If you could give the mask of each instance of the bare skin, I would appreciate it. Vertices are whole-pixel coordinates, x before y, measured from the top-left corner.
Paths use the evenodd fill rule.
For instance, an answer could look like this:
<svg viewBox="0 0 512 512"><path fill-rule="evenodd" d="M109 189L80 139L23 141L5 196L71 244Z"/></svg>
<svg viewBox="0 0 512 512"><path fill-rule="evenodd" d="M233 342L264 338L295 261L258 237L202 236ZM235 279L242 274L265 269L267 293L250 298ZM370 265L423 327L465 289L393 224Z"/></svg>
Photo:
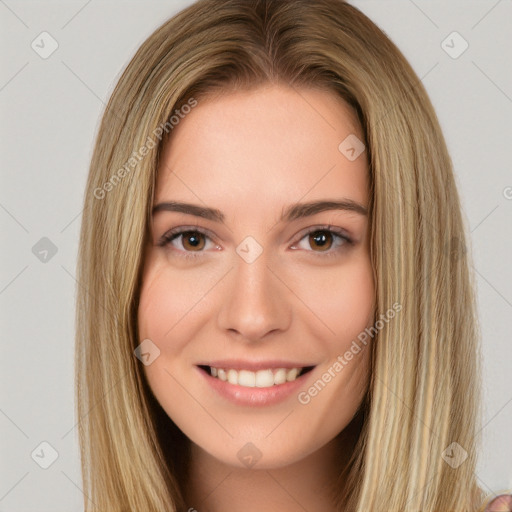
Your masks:
<svg viewBox="0 0 512 512"><path fill-rule="evenodd" d="M364 398L369 378L369 345L351 356L337 372L332 365L351 348L358 335L373 323L375 289L369 251L368 206L368 165L365 152L351 161L337 146L351 134L364 139L354 110L331 92L313 89L294 90L283 85L270 85L250 91L229 92L219 97L204 99L175 127L162 155L153 205L174 201L217 209L224 215L224 222L177 211L158 211L153 217L150 243L147 248L138 316L140 340L150 339L161 353L145 370L151 389L164 410L191 441L190 477L186 492L187 504L201 512L287 510L333 511L334 505L327 490L341 471L353 447L354 435L346 430ZM242 368L253 363L314 367L291 384L293 391L270 403L247 403L221 394L215 386L231 387L198 367L223 360L238 362ZM291 204L334 200L361 206L347 209L330 208L291 220L280 216ZM176 227L189 232L159 245L161 237ZM320 380L320 390L308 392ZM247 396L257 389L244 387Z"/></svg>
<svg viewBox="0 0 512 512"><path fill-rule="evenodd" d="M512 494L504 494L492 500L488 505L485 510L485 512L512 512Z"/></svg>

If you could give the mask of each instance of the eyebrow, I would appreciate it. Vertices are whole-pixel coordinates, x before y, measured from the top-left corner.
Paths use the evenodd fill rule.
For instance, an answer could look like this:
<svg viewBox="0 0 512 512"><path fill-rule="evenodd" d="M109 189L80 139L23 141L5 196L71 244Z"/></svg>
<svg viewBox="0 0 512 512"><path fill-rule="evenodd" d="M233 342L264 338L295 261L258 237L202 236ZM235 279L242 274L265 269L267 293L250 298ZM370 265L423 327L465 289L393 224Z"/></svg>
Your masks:
<svg viewBox="0 0 512 512"><path fill-rule="evenodd" d="M368 214L367 208L355 201L347 199L341 200L323 200L293 204L283 209L280 221L290 222L299 219L307 217L324 211L335 210L342 210L357 213L364 216ZM225 221L225 216L220 210L195 204L172 201L159 203L152 208L152 215L165 211L183 213L222 223Z"/></svg>

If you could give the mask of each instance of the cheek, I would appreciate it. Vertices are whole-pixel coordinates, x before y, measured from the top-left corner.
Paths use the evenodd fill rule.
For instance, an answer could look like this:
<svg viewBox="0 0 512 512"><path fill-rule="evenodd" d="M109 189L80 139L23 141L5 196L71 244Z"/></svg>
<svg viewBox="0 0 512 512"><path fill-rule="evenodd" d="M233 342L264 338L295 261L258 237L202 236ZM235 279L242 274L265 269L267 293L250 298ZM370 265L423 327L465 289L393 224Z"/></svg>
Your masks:
<svg viewBox="0 0 512 512"><path fill-rule="evenodd" d="M204 314L201 310L201 299L207 290L208 280L193 279L185 272L178 272L165 262L157 260L149 263L144 273L138 309L138 335L141 342L148 339L158 347L159 355L149 364L144 366L143 370L150 386L157 399L170 417L181 411L186 404L180 384L187 381L181 373L182 363L186 363L186 348Z"/></svg>
<svg viewBox="0 0 512 512"><path fill-rule="evenodd" d="M311 298L322 323L313 334L318 344L318 349L325 356L323 360L321 382L311 394L315 395L324 386L330 390L322 394L323 398L316 404L327 409L338 410L340 419L345 414L355 411L365 392L369 378L371 350L369 346L372 338L367 335L365 330L374 325L375 290L372 267L369 257L365 256L335 270L331 269L325 277L317 276L317 283L323 285L314 288L315 292ZM328 326L329 332L324 327Z"/></svg>
<svg viewBox="0 0 512 512"><path fill-rule="evenodd" d="M173 325L179 320L180 312L180 302L178 297L174 293L169 293L168 280L165 271L155 268L145 274L141 291L139 304L138 315L139 336L140 340L148 338L154 342L161 348L161 342L172 329Z"/></svg>
<svg viewBox="0 0 512 512"><path fill-rule="evenodd" d="M174 270L164 262L155 265L145 273L139 301L138 316L139 336L140 340L148 338L155 342L161 350L167 353L178 353L186 343L196 326L200 324L205 314L203 299L212 285L212 275L203 275L197 272L192 276L188 273Z"/></svg>
<svg viewBox="0 0 512 512"><path fill-rule="evenodd" d="M316 315L315 321L309 323L314 332L312 337L320 343L319 349L327 351L332 358L333 351L343 352L360 333L373 324L375 301L375 291L372 267L368 257L355 258L349 264L323 269L319 272L304 274L300 282L300 295Z"/></svg>
<svg viewBox="0 0 512 512"><path fill-rule="evenodd" d="M343 273L338 282L336 292L336 298L333 297L328 310L329 314L329 318L333 326L333 330L338 334L337 338L346 341L350 337L350 342L354 339L366 328L372 325L374 317L375 297L375 290L372 271L370 264L354 266L351 271Z"/></svg>
<svg viewBox="0 0 512 512"><path fill-rule="evenodd" d="M158 356L148 365L144 365L144 372L155 395L171 417L176 408L179 413L183 397L180 383L186 382L190 377L190 369L194 362L189 348L195 345L190 343L213 315L211 302L205 299L222 277L223 268L212 268L207 265L202 268L197 268L192 272L177 268L177 265L171 266L164 256L149 258L143 277L138 310L138 335L140 342L149 339L158 349Z"/></svg>
<svg viewBox="0 0 512 512"><path fill-rule="evenodd" d="M375 289L371 265L368 258L365 263L354 267L353 271L347 274L339 294L340 300L338 309L331 312L334 329L339 334L333 343L330 352L335 359L343 365L343 370L346 374L344 378L346 387L345 394L348 390L352 400L357 403L365 391L369 377L370 346L371 339L365 334L365 330L373 325L374 321L375 295Z"/></svg>

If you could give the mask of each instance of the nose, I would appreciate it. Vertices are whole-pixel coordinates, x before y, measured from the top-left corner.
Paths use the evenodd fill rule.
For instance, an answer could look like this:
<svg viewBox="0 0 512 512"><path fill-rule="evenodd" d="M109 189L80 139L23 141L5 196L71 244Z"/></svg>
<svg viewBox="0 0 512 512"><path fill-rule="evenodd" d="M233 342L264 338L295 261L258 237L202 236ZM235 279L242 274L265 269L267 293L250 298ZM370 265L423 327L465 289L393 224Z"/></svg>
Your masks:
<svg viewBox="0 0 512 512"><path fill-rule="evenodd" d="M245 342L261 341L268 338L269 334L287 330L291 320L291 303L289 295L289 290L276 275L276 271L269 267L267 260L263 254L255 261L248 263L238 256L234 268L229 274L228 281L223 289L222 301L218 315L218 327Z"/></svg>

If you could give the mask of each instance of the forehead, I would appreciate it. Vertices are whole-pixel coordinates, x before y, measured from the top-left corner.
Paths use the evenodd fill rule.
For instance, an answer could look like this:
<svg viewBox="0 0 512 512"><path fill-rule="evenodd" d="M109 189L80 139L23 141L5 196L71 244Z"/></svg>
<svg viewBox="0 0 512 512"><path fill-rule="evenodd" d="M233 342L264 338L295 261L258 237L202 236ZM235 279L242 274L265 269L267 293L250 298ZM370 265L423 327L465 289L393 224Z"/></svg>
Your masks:
<svg viewBox="0 0 512 512"><path fill-rule="evenodd" d="M297 89L272 85L248 91L237 91L199 101L197 106L174 127L171 138L164 148L158 170L155 203L171 199L204 203L226 212L227 216L243 214L261 216L262 211L273 211L295 201L345 197L366 204L367 200L368 167L365 152L351 162L338 147L348 136L355 136L362 141L363 135L354 109L333 92L317 89Z"/></svg>

